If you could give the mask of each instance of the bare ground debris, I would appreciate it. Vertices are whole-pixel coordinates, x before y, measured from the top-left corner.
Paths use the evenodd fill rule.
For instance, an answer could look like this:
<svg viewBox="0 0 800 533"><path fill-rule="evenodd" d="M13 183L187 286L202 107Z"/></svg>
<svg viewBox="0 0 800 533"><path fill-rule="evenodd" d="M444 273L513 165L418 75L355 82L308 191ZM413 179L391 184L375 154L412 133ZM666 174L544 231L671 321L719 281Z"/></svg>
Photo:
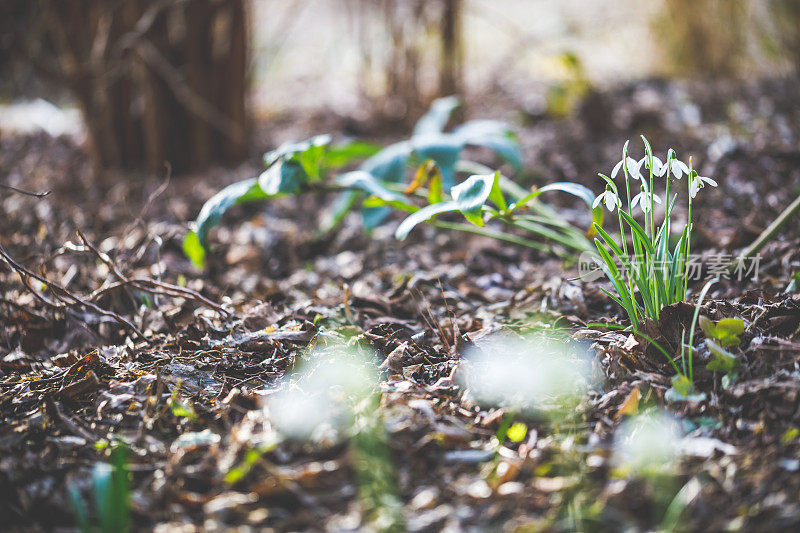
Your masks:
<svg viewBox="0 0 800 533"><path fill-rule="evenodd" d="M762 251L758 279L721 281L712 288L700 311L713 324L725 318L742 319L745 328L726 349L736 361L725 371L707 369L716 356L703 341L712 337L698 328L693 358L696 394L675 403L667 396L675 370L651 343L675 348L692 321L694 301L672 305L648 339L596 323L624 324L623 311L600 290L606 282L577 280L575 264L484 239L425 229L401 244L380 228L369 238L353 223L323 243L313 236L318 200L240 207L217 231L206 272L195 271L180 249L187 222L219 187L256 172L256 165L186 178L91 182L86 157L69 139L41 135L0 138L0 173L10 187L49 195L40 198L5 189L0 199L0 507L4 529L31 531L78 527L81 501L90 521L104 516L93 505L98 479L117 479L109 493L130 500L130 520L135 530L224 529L240 526L281 531L374 529L379 530L603 530L673 528L692 530L794 530L800 526L800 288L800 236L795 222ZM800 115L797 79L746 85L646 81L596 95L615 116L578 115L558 122L527 114L518 129L526 160L525 186L570 178L597 187L596 170L613 167L621 143L644 132L653 142L687 150L720 185L702 198L695 246L708 257L735 253L755 238L800 191ZM590 385L571 409L553 416L488 406L476 396L462 357L499 333L518 338L533 332L589 355ZM331 369L331 354L343 344L364 355L377 383L358 403L348 426L319 430L308 438L277 436L272 399ZM659 407L679 426L681 455L668 474L638 475L621 472L614 458L618 437L635 414ZM480 111L521 118L488 97Z"/></svg>

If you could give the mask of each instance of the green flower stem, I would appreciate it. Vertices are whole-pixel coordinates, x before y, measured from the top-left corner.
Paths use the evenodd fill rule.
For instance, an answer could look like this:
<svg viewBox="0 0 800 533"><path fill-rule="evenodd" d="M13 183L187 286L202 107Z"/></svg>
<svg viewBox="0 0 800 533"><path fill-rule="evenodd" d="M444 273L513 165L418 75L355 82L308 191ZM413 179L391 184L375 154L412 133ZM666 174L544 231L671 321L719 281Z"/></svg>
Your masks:
<svg viewBox="0 0 800 533"><path fill-rule="evenodd" d="M684 274L683 299L685 299L688 291L688 274L689 258L691 251L692 216L692 212L693 200L690 194L689 196L688 209L687 222L688 230L686 233L687 240L684 261ZM687 180L687 185L689 184Z"/></svg>
<svg viewBox="0 0 800 533"><path fill-rule="evenodd" d="M671 213L670 205L671 205L669 193L670 178L669 177L669 168L666 175L665 196L666 207L664 225L664 233L661 235L664 242L662 254L666 262L669 258L670 219ZM666 278L669 302L668 300L667 304L673 303L673 296L669 290L668 279L676 274L667 270L667 280ZM664 271L662 271L661 275L664 280ZM669 162L670 157L668 153L667 157Z"/></svg>
<svg viewBox="0 0 800 533"><path fill-rule="evenodd" d="M628 209L627 212L632 215L630 186L629 183L629 177L627 169L627 160L629 156L627 148L627 141L623 151L623 166L622 164L625 179L627 202ZM630 270L627 273L629 291L634 305L637 305L635 297L633 281ZM632 229L631 231L632 244L634 245L634 254L637 254L636 247L636 240ZM621 237L624 244L627 240L626 236L623 231ZM627 248L625 250L627 254Z"/></svg>
<svg viewBox="0 0 800 533"><path fill-rule="evenodd" d="M650 169L649 176L649 197L650 205L649 214L650 232L651 246L655 249L656 245L655 240L656 236L655 232L654 215L654 208L653 173L652 152L648 150L649 165ZM658 265L654 263L653 273L650 280L653 297L653 304L657 314L660 312L661 305L659 292L657 289L657 282L656 278Z"/></svg>

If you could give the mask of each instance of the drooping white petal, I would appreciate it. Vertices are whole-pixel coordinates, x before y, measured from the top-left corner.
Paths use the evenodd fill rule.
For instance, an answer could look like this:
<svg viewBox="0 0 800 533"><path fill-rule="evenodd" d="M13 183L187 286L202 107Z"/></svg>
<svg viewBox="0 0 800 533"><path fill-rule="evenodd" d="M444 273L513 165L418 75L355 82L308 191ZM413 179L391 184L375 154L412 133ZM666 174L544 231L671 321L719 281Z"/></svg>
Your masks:
<svg viewBox="0 0 800 533"><path fill-rule="evenodd" d="M664 163L657 157L653 155L653 174L659 177L663 176L666 170Z"/></svg>
<svg viewBox="0 0 800 533"><path fill-rule="evenodd" d="M689 184L689 193L691 198L694 199L696 196L700 188L700 184L699 180L694 179L690 179Z"/></svg>
<svg viewBox="0 0 800 533"><path fill-rule="evenodd" d="M718 185L716 181L710 178L706 177L699 176L699 179L704 182L714 187L717 187Z"/></svg>
<svg viewBox="0 0 800 533"><path fill-rule="evenodd" d="M653 200L656 204L657 203L661 204L662 202L661 198L658 195L654 194L653 196Z"/></svg>
<svg viewBox="0 0 800 533"><path fill-rule="evenodd" d="M681 179L683 174L689 175L689 170L686 164L681 161L677 159L674 159L671 167L673 176L677 179Z"/></svg>
<svg viewBox="0 0 800 533"><path fill-rule="evenodd" d="M615 166L612 171L611 175L611 179L614 180L620 169L621 169L623 162L621 159Z"/></svg>
<svg viewBox="0 0 800 533"><path fill-rule="evenodd" d="M619 200L617 196L611 191L605 191L605 204L608 210L612 212L619 206Z"/></svg>
<svg viewBox="0 0 800 533"><path fill-rule="evenodd" d="M637 180L641 180L642 178L640 170L643 160L637 161L629 157L628 156L626 163L628 174L630 178Z"/></svg>
<svg viewBox="0 0 800 533"><path fill-rule="evenodd" d="M656 156L652 156L653 161L652 168L653 175L658 176L662 176L664 171L662 161ZM648 159L646 155L639 162L640 168L644 163L644 167L650 169L650 164Z"/></svg>
<svg viewBox="0 0 800 533"><path fill-rule="evenodd" d="M689 187L689 191L691 198L695 198L700 189L702 189L707 184L715 187L718 186L717 182L710 178L697 175L690 180Z"/></svg>
<svg viewBox="0 0 800 533"><path fill-rule="evenodd" d="M638 204L644 204L643 199L644 193L639 192L641 193L636 194L632 200L631 205L631 209L634 209L637 205Z"/></svg>

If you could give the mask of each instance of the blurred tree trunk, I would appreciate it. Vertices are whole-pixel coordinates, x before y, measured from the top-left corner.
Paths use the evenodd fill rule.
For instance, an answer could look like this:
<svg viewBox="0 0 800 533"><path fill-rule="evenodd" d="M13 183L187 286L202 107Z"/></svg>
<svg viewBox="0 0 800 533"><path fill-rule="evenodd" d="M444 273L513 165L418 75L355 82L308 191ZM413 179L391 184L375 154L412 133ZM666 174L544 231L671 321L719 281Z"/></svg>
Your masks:
<svg viewBox="0 0 800 533"><path fill-rule="evenodd" d="M444 10L442 24L442 65L440 71L440 93L444 95L457 94L461 91L463 56L463 48L461 40L461 20L463 9L463 0L444 0Z"/></svg>
<svg viewBox="0 0 800 533"><path fill-rule="evenodd" d="M673 70L682 75L732 76L741 70L747 59L748 0L665 0L661 12L651 23L655 35L661 42Z"/></svg>
<svg viewBox="0 0 800 533"><path fill-rule="evenodd" d="M248 31L244 0L42 0L45 30L56 51L56 71L73 93L82 108L89 134L92 154L97 167L160 170L167 163L177 170L195 169L218 163L232 163L244 157L247 151L247 127L245 109Z"/></svg>
<svg viewBox="0 0 800 533"><path fill-rule="evenodd" d="M775 29L777 39L782 49L782 51L792 63L795 71L800 72L800 1L796 0L770 0L767 5L770 11L773 25Z"/></svg>
<svg viewBox="0 0 800 533"><path fill-rule="evenodd" d="M352 10L361 50L362 72L361 84L364 96L370 100L386 118L402 119L411 123L425 111L434 98L445 95L459 94L462 89L463 48L461 23L464 4L462 0L354 0Z"/></svg>

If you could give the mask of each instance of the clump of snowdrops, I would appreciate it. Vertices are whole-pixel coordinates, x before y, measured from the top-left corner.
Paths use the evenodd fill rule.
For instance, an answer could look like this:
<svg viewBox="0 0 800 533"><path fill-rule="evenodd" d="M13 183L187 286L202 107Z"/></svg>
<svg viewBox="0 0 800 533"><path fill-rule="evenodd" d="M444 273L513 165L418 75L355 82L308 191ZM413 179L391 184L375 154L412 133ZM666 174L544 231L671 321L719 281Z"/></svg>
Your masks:
<svg viewBox="0 0 800 533"><path fill-rule="evenodd" d="M615 294L605 292L625 309L635 331L646 318L658 323L661 310L667 305L686 300L689 260L691 245L693 203L699 191L708 185L718 186L714 180L700 175L693 167L691 156L686 163L679 159L675 151L669 148L664 161L656 156L646 138L642 136L645 156L638 160L631 157L626 142L623 149L622 158L613 169L610 177L599 174L606 184L605 191L595 198L594 208L602 204L618 217L619 235L616 239L598 224L594 225L599 235L594 241L602 262L601 266L614 287ZM679 196L677 189L685 191L688 204L688 216L676 243L670 248L674 209ZM663 222L656 224L656 205L666 201ZM664 200L654 190L664 187ZM672 180L676 186L670 191Z"/></svg>

